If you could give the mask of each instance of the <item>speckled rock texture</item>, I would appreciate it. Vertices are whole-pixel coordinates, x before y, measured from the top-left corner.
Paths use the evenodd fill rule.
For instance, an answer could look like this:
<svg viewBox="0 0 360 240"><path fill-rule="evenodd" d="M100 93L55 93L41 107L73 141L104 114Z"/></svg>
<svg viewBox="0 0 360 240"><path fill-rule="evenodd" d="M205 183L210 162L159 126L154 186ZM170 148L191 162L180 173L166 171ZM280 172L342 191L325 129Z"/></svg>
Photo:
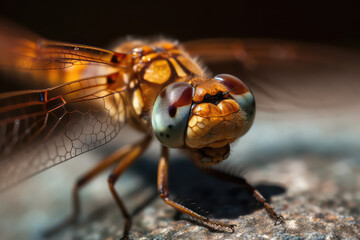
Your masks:
<svg viewBox="0 0 360 240"><path fill-rule="evenodd" d="M236 225L234 233L215 231L185 218L158 198L156 187L157 161L160 149L156 144L123 175L116 186L133 218L133 225L130 235L130 239L261 239L360 239L360 148L359 131L342 129L338 132L333 131L334 127L312 128L272 123L270 128L268 123L258 123L250 133L232 147L232 155L221 167L243 176L261 192L277 212L283 215L285 223L276 226L266 212L243 188L235 184L216 179L196 169L186 155L171 151L170 170L170 190L175 199L181 199L194 208L198 206L210 212L212 217ZM0 239L85 239L89 240L106 239L118 239L122 236L123 226L123 219L108 189L105 172L81 191L82 214L78 222L52 232L50 231L71 213L71 190L74 180L103 157L124 143L120 140L112 142L97 151L84 154L80 157L60 165L27 181L0 195Z"/></svg>

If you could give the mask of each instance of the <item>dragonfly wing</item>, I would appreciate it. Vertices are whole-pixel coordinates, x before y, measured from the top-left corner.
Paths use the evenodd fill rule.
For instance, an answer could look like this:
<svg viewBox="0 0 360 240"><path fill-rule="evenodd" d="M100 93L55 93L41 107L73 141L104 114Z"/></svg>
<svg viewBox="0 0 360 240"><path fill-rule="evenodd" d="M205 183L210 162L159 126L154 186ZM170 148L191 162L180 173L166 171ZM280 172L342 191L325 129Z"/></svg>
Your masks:
<svg viewBox="0 0 360 240"><path fill-rule="evenodd" d="M51 167L102 145L113 139L124 125L127 118L125 103L126 97L124 89L120 87L113 88L114 81L108 78L117 78L118 74L83 79L62 85L58 87L41 91L24 91L0 95L0 190L5 188Z"/></svg>
<svg viewBox="0 0 360 240"><path fill-rule="evenodd" d="M184 44L185 49L193 56L198 57L200 61L204 62L214 74L223 73L229 73L237 76L249 85L255 96L257 108L263 112L269 113L273 116L288 116L299 117L300 115L329 114L339 113L343 111L358 111L360 104L360 98L358 92L360 88L360 53L348 50L309 44L305 44L277 41L255 40L223 39L210 39L189 42Z"/></svg>
<svg viewBox="0 0 360 240"><path fill-rule="evenodd" d="M20 72L34 75L34 81L43 78L49 83L42 86L55 86L71 80L77 80L84 67L89 65L104 66L119 68L127 68L123 62L126 56L126 54L89 46L77 44L72 44L46 40L12 23L1 20L0 23L0 68L13 74ZM51 71L28 71L26 70L53 70Z"/></svg>

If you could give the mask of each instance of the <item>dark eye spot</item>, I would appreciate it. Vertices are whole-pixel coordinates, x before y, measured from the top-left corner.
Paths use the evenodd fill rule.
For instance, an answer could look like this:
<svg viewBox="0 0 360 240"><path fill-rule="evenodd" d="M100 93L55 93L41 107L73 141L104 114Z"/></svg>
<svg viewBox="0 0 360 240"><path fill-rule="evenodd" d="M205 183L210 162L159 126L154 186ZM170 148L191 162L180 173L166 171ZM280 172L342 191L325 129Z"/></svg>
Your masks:
<svg viewBox="0 0 360 240"><path fill-rule="evenodd" d="M170 135L168 134L166 134L166 138L170 138Z"/></svg>
<svg viewBox="0 0 360 240"><path fill-rule="evenodd" d="M173 126L172 125L168 125L168 127L170 130Z"/></svg>
<svg viewBox="0 0 360 240"><path fill-rule="evenodd" d="M175 105L170 105L168 109L168 110L170 117L173 117L171 118L175 117L177 111L177 107L173 106Z"/></svg>

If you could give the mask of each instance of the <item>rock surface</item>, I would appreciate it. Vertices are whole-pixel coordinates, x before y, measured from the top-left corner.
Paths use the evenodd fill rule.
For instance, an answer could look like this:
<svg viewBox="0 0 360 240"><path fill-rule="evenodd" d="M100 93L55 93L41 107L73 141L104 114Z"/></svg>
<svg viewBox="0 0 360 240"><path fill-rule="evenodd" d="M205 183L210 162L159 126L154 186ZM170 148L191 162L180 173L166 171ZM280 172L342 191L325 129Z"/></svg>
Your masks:
<svg viewBox="0 0 360 240"><path fill-rule="evenodd" d="M158 147L154 146L124 174L116 186L126 205L133 217L133 226L130 235L131 239L317 239L360 239L360 154L358 138L354 139L351 134L338 134L331 137L317 134L300 138L299 131L282 133L278 129L284 129L284 125L270 128L258 127L235 146L225 168L245 176L271 203L272 207L286 219L285 223L277 226L256 201L242 188L235 184L216 179L196 169L185 155L173 154L170 163L170 192L181 199L189 199L210 212L213 217L227 223L236 224L235 233L218 232L186 219L157 197L156 182ZM123 228L123 219L108 190L105 173L81 190L82 215L78 223L67 226L50 234L45 234L71 214L71 187L76 178L96 163L96 159L100 159L119 145L116 141L98 151L84 154L76 160L72 160L37 176L0 195L0 207L1 221L0 225L1 239L111 239L120 239Z"/></svg>

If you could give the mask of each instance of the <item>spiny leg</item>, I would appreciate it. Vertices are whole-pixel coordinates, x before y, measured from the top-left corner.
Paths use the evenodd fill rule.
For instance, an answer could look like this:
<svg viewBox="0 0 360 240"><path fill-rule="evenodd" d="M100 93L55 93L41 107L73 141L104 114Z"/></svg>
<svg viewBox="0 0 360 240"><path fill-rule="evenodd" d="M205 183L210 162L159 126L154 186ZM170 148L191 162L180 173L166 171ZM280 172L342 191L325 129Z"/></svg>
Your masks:
<svg viewBox="0 0 360 240"><path fill-rule="evenodd" d="M162 152L158 168L158 189L160 197L168 204L173 207L177 210L194 218L198 220L206 225L215 226L227 229L233 232L234 230L235 225L233 225L227 224L212 220L193 211L180 204L175 202L169 198L169 194L170 194L168 186L168 148L164 146L162 146Z"/></svg>
<svg viewBox="0 0 360 240"><path fill-rule="evenodd" d="M245 178L238 176L234 176L222 171L218 170L208 167L202 167L198 165L200 164L194 164L202 170L212 175L221 179L239 184L244 186L249 193L259 202L261 203L272 218L275 219L275 224L277 225L283 222L284 222L284 217L279 214L278 214L274 211L270 205L258 190L257 190L247 182Z"/></svg>
<svg viewBox="0 0 360 240"><path fill-rule="evenodd" d="M72 216L71 216L60 223L44 232L44 237L47 238L57 233L66 227L72 224L76 219L80 212L79 195L79 190L87 184L91 180L99 174L108 167L117 162L123 160L126 165L123 170L123 171L130 165L132 161L136 159L136 157L129 160L129 156L133 158L133 152L138 151L139 147L144 149L140 152L143 152L146 148L150 142L152 137L148 136L141 141L132 145L125 146L108 157L102 161L98 164L82 177L78 179L73 189L73 212ZM120 208L124 207L121 204Z"/></svg>
<svg viewBox="0 0 360 240"><path fill-rule="evenodd" d="M72 220L76 220L80 213L81 207L80 209L79 192L81 188L82 188L88 183L95 177L112 165L119 161L133 149L133 145L128 145L123 147L117 151L100 162L89 171L78 179L73 188L72 194L73 206L73 213L71 219Z"/></svg>
<svg viewBox="0 0 360 240"><path fill-rule="evenodd" d="M122 173L147 149L152 137L150 135L145 138L145 139L138 143L132 146L130 151L125 155L124 155L122 159L109 176L108 178L108 182L110 190L125 219L124 230L124 235L123 240L124 238L125 240L129 233L131 226L131 218L126 209L124 205L116 191L115 187L114 186L116 182Z"/></svg>

